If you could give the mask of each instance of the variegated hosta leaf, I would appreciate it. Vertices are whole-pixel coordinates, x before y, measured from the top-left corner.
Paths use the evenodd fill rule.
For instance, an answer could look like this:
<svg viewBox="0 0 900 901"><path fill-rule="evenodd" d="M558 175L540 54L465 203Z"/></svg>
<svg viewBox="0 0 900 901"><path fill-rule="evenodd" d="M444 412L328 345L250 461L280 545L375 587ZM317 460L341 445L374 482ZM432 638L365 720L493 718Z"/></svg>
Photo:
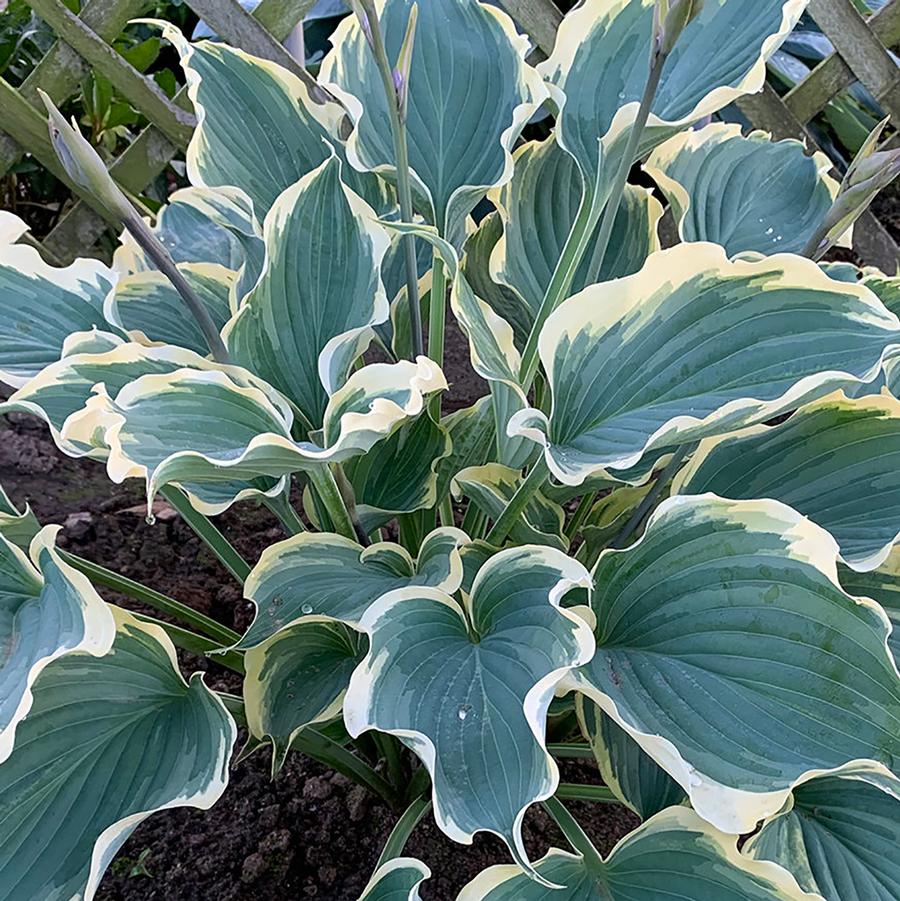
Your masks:
<svg viewBox="0 0 900 901"><path fill-rule="evenodd" d="M143 376L124 387L112 402L108 401L94 414L109 446L108 473L115 482L134 476L147 480L148 503L162 486L172 483L204 484L244 483L261 476L276 478L310 466L342 461L365 452L408 420L422 413L428 394L447 388L443 375L433 362L421 356L416 363L372 364L356 371L330 399L325 411L321 444L291 438L291 411L283 404L273 403L272 395L252 385L240 384L225 370L204 372L182 369L172 374ZM237 498L219 497L220 512Z"/></svg>
<svg viewBox="0 0 900 901"><path fill-rule="evenodd" d="M623 529L631 516L652 487L653 482L648 481L645 485L616 487L597 500L592 507L581 530L586 544L596 552L605 548Z"/></svg>
<svg viewBox="0 0 900 901"><path fill-rule="evenodd" d="M697 494L708 492L732 499L772 498L784 502L830 532L838 542L843 560L856 570L874 570L886 560L900 532L900 401L883 394L850 400L839 392L799 409L788 421L773 427L761 425L736 434L702 442L688 467L677 475L673 488L674 493Z"/></svg>
<svg viewBox="0 0 900 901"><path fill-rule="evenodd" d="M0 485L0 537L7 539L11 544L26 550L40 529L40 524L27 502L24 511L19 511L7 494L2 485Z"/></svg>
<svg viewBox="0 0 900 901"><path fill-rule="evenodd" d="M490 269L491 255L503 235L503 224L499 212L495 210L484 217L476 229L469 234L463 248L464 254L461 264L461 270L476 296L487 303L492 310L512 327L516 348L520 351L524 348L534 317L533 312L521 296L510 288L493 280Z"/></svg>
<svg viewBox="0 0 900 901"><path fill-rule="evenodd" d="M869 758L882 770L900 768L900 675L885 645L890 623L874 602L849 596L837 585L837 544L825 531L785 505L771 500L733 501L706 496L669 498L653 513L642 540L626 550L603 552L594 571L597 652L590 664L576 671L569 682L594 700L682 785L699 815L732 834L752 831L759 819L777 812L796 784Z"/></svg>
<svg viewBox="0 0 900 901"><path fill-rule="evenodd" d="M844 566L839 566L838 571L839 581L844 590L854 596L871 598L881 605L893 627L888 639L888 645L898 666L900 666L900 546L895 545L888 557L877 569L866 572L859 572Z"/></svg>
<svg viewBox="0 0 900 901"><path fill-rule="evenodd" d="M475 0L431 0L419 4L414 49L408 81L408 133L410 167L418 196L419 210L449 239L458 240L464 218L488 189L508 179L512 171L511 147L527 121L547 94L537 73L523 61L529 46L504 12ZM351 16L341 22L332 37L334 48L322 64L321 77L344 98L356 127L347 144L348 158L357 169L391 173L394 168L394 153L385 93L372 87L380 83L374 58L357 19ZM403 40L413 0L376 0L389 59L395 59Z"/></svg>
<svg viewBox="0 0 900 901"><path fill-rule="evenodd" d="M865 772L851 777L827 776L813 780L797 788L782 810L764 823L760 831L749 840L742 851L754 859L774 861L792 872L803 889L821 896L827 901L893 901L900 896L900 859L896 853L900 834L900 781L876 779L876 784L867 781Z"/></svg>
<svg viewBox="0 0 900 901"><path fill-rule="evenodd" d="M230 298L232 312L236 311L247 292L255 285L264 264L265 250L261 227L254 213L252 202L245 192L235 187L223 186L215 188L191 187L174 192L169 198L169 203L163 212L179 209L190 210L203 216L206 221L229 233L240 246L242 254L240 261L233 260L229 267L237 270Z"/></svg>
<svg viewBox="0 0 900 901"><path fill-rule="evenodd" d="M900 340L900 322L866 288L830 280L813 262L788 254L752 261L728 261L723 248L710 244L686 244L652 255L640 274L589 288L564 302L549 318L540 337L540 354L552 388L554 402L549 417L534 408L521 412L509 424L510 433L527 436L543 445L548 465L560 481L576 485L592 474L634 466L650 451L726 433L768 419L841 387L874 379L886 348Z"/></svg>
<svg viewBox="0 0 900 901"><path fill-rule="evenodd" d="M419 885L431 876L431 870L417 859L400 857L392 859L381 865L373 875L358 901L419 901L420 897L418 890Z"/></svg>
<svg viewBox="0 0 900 901"><path fill-rule="evenodd" d="M339 715L343 698L353 670L363 657L364 647L358 647L347 627L326 618L309 617L277 632L261 644L249 650L245 656L246 677L242 688L248 727L253 738L271 741L273 746L272 769L273 777L281 769L293 739L302 728L313 723L326 721Z"/></svg>
<svg viewBox="0 0 900 901"><path fill-rule="evenodd" d="M176 668L174 648L162 629L142 622L123 610L112 608L117 633L111 650L100 658L77 652L53 662L34 683L34 706L19 728L13 754L0 767L0 896L10 899L92 898L108 864L136 826L156 810L185 806L208 808L220 797L227 783L229 758L236 731L232 718L198 675L186 684Z"/></svg>
<svg viewBox="0 0 900 901"><path fill-rule="evenodd" d="M241 649L257 647L281 629L307 617L332 619L356 626L368 607L384 593L412 586L428 586L452 594L459 588L463 576L459 548L469 540L461 530L449 527L434 530L422 541L417 562L399 545L383 542L365 548L336 534L302 533L265 549L244 584L245 596L257 606L257 617L235 647Z"/></svg>
<svg viewBox="0 0 900 901"><path fill-rule="evenodd" d="M189 350L171 346L148 347L134 343L124 343L100 352L79 352L69 355L45 368L41 373L12 395L7 403L0 404L0 413L13 410L30 413L43 419L49 426L55 442L66 453L73 456L88 455L106 457L104 435L96 411L102 409L94 402L93 408L87 406L95 386L102 385L104 394L114 400L122 388L145 374L172 373L180 369L213 370L228 371L236 384L249 384L267 392L272 403L282 405L284 415L289 415L289 409L284 401L265 383L237 367L222 367Z"/></svg>
<svg viewBox="0 0 900 901"><path fill-rule="evenodd" d="M529 318L524 333L526 339L558 263L568 236L575 222L582 197L582 178L575 160L551 138L542 142L529 142L516 151L512 181L491 194L503 223L503 234L490 255L490 275L495 281L512 289L525 303ZM598 278L590 279L593 238L588 241L587 250L574 278L570 293L576 293L592 281L601 282L633 274L642 268L649 254L660 249L657 227L664 210L648 189L627 185Z"/></svg>
<svg viewBox="0 0 900 901"><path fill-rule="evenodd" d="M523 480L521 471L496 463L466 468L458 473L451 482L453 494L458 498L465 496L493 521L499 518ZM510 537L515 543L544 545L563 550L568 548L568 541L562 537L565 514L559 505L537 492L529 501L521 517L510 533Z"/></svg>
<svg viewBox="0 0 900 901"><path fill-rule="evenodd" d="M195 191L213 191L203 188L191 188L173 193L159 212L153 225L147 220L148 226L176 263L213 263L235 270L242 264L242 248L234 235L230 233L203 208L186 201L186 196ZM156 270L156 266L126 229L120 234L120 244L115 250L113 264L115 270L124 275ZM242 193L233 188L221 188L214 191ZM244 196L252 215L252 203Z"/></svg>
<svg viewBox="0 0 900 901"><path fill-rule="evenodd" d="M434 507L438 500L437 487L437 469L441 461L450 452L450 440L444 429L425 414L396 430L392 435L372 447L367 453L348 460L343 468L353 488L358 512L364 528L368 531L384 523L395 514Z"/></svg>
<svg viewBox="0 0 900 901"><path fill-rule="evenodd" d="M749 251L770 254L780 252L801 253L830 208L839 184L827 174L832 164L825 154L806 155L804 143L794 140L772 141L769 134L757 131L743 138L739 124L715 123L697 131L685 131L654 150L644 168L663 190L673 209L682 241L708 241L723 245L730 256Z"/></svg>
<svg viewBox="0 0 900 901"><path fill-rule="evenodd" d="M546 712L557 684L570 668L588 660L594 650L589 628L576 615L559 607L561 598L569 588L590 583L586 569L554 549L529 546L498 552L478 571L466 611L448 594L436 588L411 587L388 592L367 609L358 626L370 636L370 653L353 674L344 703L345 724L353 737L371 728L398 735L422 760L432 776L435 818L440 828L454 840L469 844L476 831L490 830L503 838L520 865L529 866L521 834L522 819L529 805L552 795L558 782L558 770L543 744Z"/></svg>
<svg viewBox="0 0 900 901"><path fill-rule="evenodd" d="M868 267L860 270L861 283L870 289L882 302L888 309L895 313L900 312L900 277L894 276L888 276L872 267Z"/></svg>
<svg viewBox="0 0 900 901"><path fill-rule="evenodd" d="M442 420L442 425L451 442L451 453L438 463L437 497L442 499L449 490L452 478L460 471L471 466L478 466L488 462L493 458L494 438L494 424L490 398L482 397L471 406L450 414Z"/></svg>
<svg viewBox="0 0 900 901"><path fill-rule="evenodd" d="M45 367L60 358L65 340L72 332L88 332L95 328L109 328L102 311L103 300L116 281L115 273L96 260L80 259L64 269L53 267L44 262L37 250L23 244L0 245L0 381L18 389Z"/></svg>
<svg viewBox="0 0 900 901"><path fill-rule="evenodd" d="M415 224L381 222L387 229L400 234L411 234L432 244L444 263L451 285L450 306L469 342L472 366L479 375L489 382L501 382L524 400L518 379L521 357L515 346L512 327L486 303L475 295L459 264L458 255L452 245L440 237L433 227Z"/></svg>
<svg viewBox="0 0 900 901"><path fill-rule="evenodd" d="M604 782L622 802L644 820L665 809L684 802L685 792L612 718L607 715L592 701L582 695L577 695L577 710L580 726L590 745Z"/></svg>
<svg viewBox="0 0 900 901"><path fill-rule="evenodd" d="M576 7L561 23L552 56L538 67L545 79L562 91L556 137L578 162L590 193L599 188L595 201L602 201L636 116L649 71L654 0L601 0ZM710 115L740 96L761 90L766 76L765 62L786 38L807 5L807 0L707 0L697 18L685 29L666 62L638 153L639 157L688 124Z"/></svg>
<svg viewBox="0 0 900 901"><path fill-rule="evenodd" d="M543 887L512 866L493 866L482 872L462 890L457 901L660 901L665 898L693 901L801 901L806 897L788 871L772 863L749 860L737 851L735 837L720 833L687 808L673 807L657 815L620 841L600 868L587 863L579 856L553 849L535 866L544 880L566 887L562 890Z"/></svg>
<svg viewBox="0 0 900 901"><path fill-rule="evenodd" d="M144 343L159 343L186 348L204 356L210 352L202 332L181 296L165 275L154 269L121 277L106 299L104 310L107 321L121 328L135 340ZM177 266L200 301L206 308L220 331L230 316L229 296L235 279L234 272L218 264L202 263L182 263Z"/></svg>
<svg viewBox="0 0 900 901"><path fill-rule="evenodd" d="M375 221L375 213L364 201L341 183L339 160L333 156L280 195L263 223L267 258L260 278L222 334L236 362L246 365L291 399L313 428L319 428L328 399L343 384L350 366L371 340L371 325L388 320L389 308L378 269L390 242L387 234Z"/></svg>
<svg viewBox="0 0 900 901"><path fill-rule="evenodd" d="M261 221L280 194L303 176L320 166L333 152L329 144L335 140L344 111L338 104L311 98L305 85L299 78L278 65L226 45L204 41L190 44L177 28L167 23L160 22L164 35L179 52L198 123L186 155L188 177L193 185L210 187L233 186L242 189L251 200L256 217Z"/></svg>
<svg viewBox="0 0 900 901"><path fill-rule="evenodd" d="M0 762L9 757L13 750L17 728L32 706L32 686L39 675L51 662L77 650L99 657L108 651L113 641L115 626L108 607L97 594L85 576L62 561L53 543L60 526L46 526L32 541L30 549L31 560L5 536L0 533Z"/></svg>

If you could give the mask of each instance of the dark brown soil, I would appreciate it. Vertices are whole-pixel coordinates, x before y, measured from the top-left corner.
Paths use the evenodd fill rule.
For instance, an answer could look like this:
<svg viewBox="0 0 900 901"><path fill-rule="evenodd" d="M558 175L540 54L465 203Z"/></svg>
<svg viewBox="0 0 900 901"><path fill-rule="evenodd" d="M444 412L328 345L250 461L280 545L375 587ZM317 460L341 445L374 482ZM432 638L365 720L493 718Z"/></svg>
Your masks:
<svg viewBox="0 0 900 901"><path fill-rule="evenodd" d="M263 751L233 767L229 788L211 811L185 809L158 813L136 829L105 876L97 901L260 901L311 898L354 901L367 882L397 814L367 792L309 759L293 753L276 781L270 781L267 754ZM145 523L141 484L137 480L113 486L101 464L61 456L38 420L14 414L0 421L0 481L18 505L28 501L42 522L65 525L59 541L70 550L171 595L242 632L254 614L239 587L190 529L171 510L161 510L154 526ZM460 887L488 865L510 861L505 847L494 836L480 835L471 848L453 843L438 830L430 816L415 831L405 852L426 861L434 874L421 893L428 901L452 901ZM264 547L284 537L274 518L263 508L244 503L219 518L219 526L248 561L255 561ZM636 818L620 806L574 803L571 808L604 854L637 823ZM444 409L463 407L485 391L465 364L468 355L457 332L448 343L447 369L453 382ZM525 820L524 835L533 859L552 845L567 846L543 811L534 807ZM216 689L240 692L236 676L205 660L183 656L184 671L207 670L207 684ZM598 783L595 766L581 761L563 766L563 780ZM103 590L106 599L140 610L130 601ZM139 860L150 876L133 874Z"/></svg>

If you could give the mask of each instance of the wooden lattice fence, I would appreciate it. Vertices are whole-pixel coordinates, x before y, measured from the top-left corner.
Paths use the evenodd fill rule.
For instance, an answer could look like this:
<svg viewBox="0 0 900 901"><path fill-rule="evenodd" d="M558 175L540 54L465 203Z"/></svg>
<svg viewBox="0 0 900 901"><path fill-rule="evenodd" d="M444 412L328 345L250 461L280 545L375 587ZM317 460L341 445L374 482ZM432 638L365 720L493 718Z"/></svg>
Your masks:
<svg viewBox="0 0 900 901"><path fill-rule="evenodd" d="M184 90L172 100L109 46L130 19L140 14L144 0L87 0L79 16L74 14L59 0L26 0L59 38L18 90L0 78L0 177L27 152L68 184L79 197L43 241L43 248L49 258L67 262L94 243L106 226L101 209L66 179L50 147L44 114L36 90L40 86L59 105L75 93L89 68L100 71L150 123L111 166L113 175L126 192L137 195L187 146L195 121ZM866 20L851 0L811 0L809 10L836 50L783 98L768 84L764 92L741 100L741 111L756 125L778 137L802 137L813 147L817 146L807 124L835 97L856 81L866 86L900 129L900 69L886 50L900 44L900 0L893 0ZM234 0L186 0L191 9L227 42L304 74L280 42L312 8L315 0L263 0L251 15ZM551 0L501 0L501 4L534 41L536 58L551 51L562 15ZM893 272L898 262L898 247L872 214L867 214L856 229L856 250L863 259Z"/></svg>

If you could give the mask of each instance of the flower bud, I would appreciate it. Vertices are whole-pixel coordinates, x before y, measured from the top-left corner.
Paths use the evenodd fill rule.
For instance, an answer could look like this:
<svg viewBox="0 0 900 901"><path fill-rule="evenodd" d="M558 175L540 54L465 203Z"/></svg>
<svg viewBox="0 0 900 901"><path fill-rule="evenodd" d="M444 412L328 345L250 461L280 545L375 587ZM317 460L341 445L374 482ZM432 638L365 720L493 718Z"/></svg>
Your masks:
<svg viewBox="0 0 900 901"><path fill-rule="evenodd" d="M410 10L406 32L392 74L397 97L398 108L401 120L406 121L408 101L408 89L413 53L418 12L418 5L414 3Z"/></svg>
<svg viewBox="0 0 900 901"><path fill-rule="evenodd" d="M51 144L65 172L76 185L88 192L117 219L124 220L135 216L134 208L110 175L105 164L97 152L83 136L77 127L68 123L49 97L44 92L38 91L47 109L49 116L48 122Z"/></svg>
<svg viewBox="0 0 900 901"><path fill-rule="evenodd" d="M360 0L349 0L349 4L359 23L365 37L370 47L374 49L373 28L369 10Z"/></svg>
<svg viewBox="0 0 900 901"><path fill-rule="evenodd" d="M657 0L654 10L653 29L653 46L655 55L664 57L669 55L684 30L703 9L704 0Z"/></svg>
<svg viewBox="0 0 900 901"><path fill-rule="evenodd" d="M872 131L848 169L838 193L817 234L820 238L814 248L809 248L813 257L817 259L840 239L867 208L878 193L900 175L900 149L885 151L876 150L878 140L888 120L886 119Z"/></svg>

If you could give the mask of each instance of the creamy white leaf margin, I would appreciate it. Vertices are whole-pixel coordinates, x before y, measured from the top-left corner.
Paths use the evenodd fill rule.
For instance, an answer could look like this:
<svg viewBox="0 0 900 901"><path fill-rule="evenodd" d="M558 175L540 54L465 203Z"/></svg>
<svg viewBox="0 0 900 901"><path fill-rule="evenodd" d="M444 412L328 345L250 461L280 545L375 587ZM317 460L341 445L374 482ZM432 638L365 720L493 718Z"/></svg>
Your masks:
<svg viewBox="0 0 900 901"><path fill-rule="evenodd" d="M86 576L64 562L55 546L56 538L62 527L58 525L47 525L32 540L29 550L30 561L23 551L9 542L0 534L0 541L5 547L5 552L18 562L25 576L34 582L38 590L33 599L37 602L44 590L43 573L52 568L73 587L80 600L83 633L74 641L62 641L56 649L31 660L27 670L21 674L17 688L18 702L7 723L0 723L0 763L9 757L13 750L17 725L25 718L33 703L32 687L39 674L53 661L67 654L80 651L99 657L107 653L111 647L115 636L115 623L109 607L100 597Z"/></svg>
<svg viewBox="0 0 900 901"><path fill-rule="evenodd" d="M502 570L508 561L527 552L535 559L557 570L560 577L549 593L548 603L574 627L572 634L578 646L578 653L544 676L529 689L523 703L523 714L536 742L544 751L546 766L545 782L540 791L519 810L512 827L512 840L493 829L465 829L450 816L442 800L440 787L435 781L437 750L431 738L423 732L413 729L392 728L371 718L372 703L379 674L387 662L372 651L373 638L382 623L391 621L392 611L409 601L425 600L446 606L466 624L466 617L456 600L438 588L412 587L388 592L368 608L358 624L358 629L370 637L370 650L354 672L344 702L344 721L350 736L357 737L368 730L376 730L399 736L419 756L432 778L432 798L435 820L443 832L456 842L471 845L477 832L488 831L499 836L509 847L518 864L540 882L546 882L535 873L530 863L521 832L524 817L530 805L551 797L559 784L559 770L554 758L546 751L545 730L547 711L559 685L573 668L590 660L595 650L593 634L583 618L560 605L564 595L574 588L580 587L590 591L592 584L590 576L582 564L555 549L537 546L522 546L501 551L489 559L480 569L466 598L467 608L471 610L472 600L482 583L496 570Z"/></svg>
<svg viewBox="0 0 900 901"><path fill-rule="evenodd" d="M107 467L111 479L117 483L134 476L147 481L148 504L164 484L208 480L211 473L221 474L222 480L251 478L261 475L281 476L312 465L340 461L365 451L404 421L420 414L424 408L427 395L448 387L442 372L433 361L421 356L416 362L402 361L395 364L372 364L354 372L341 389L330 398L323 427L325 446L306 441L296 442L290 437L293 418L288 409L275 407L270 396L254 386L237 384L225 371L179 370L171 374L142 376L121 390L114 403L101 403L95 414L102 425L110 451ZM166 395L195 391L200 398L206 385L221 395L230 395L231 402L256 408L270 422L272 430L255 435L237 454L208 455L185 446L173 450L152 468L131 458L123 448L121 436L127 425L129 412L138 404L147 404L159 409L161 433L165 431ZM363 402L365 410L356 409Z"/></svg>
<svg viewBox="0 0 900 901"><path fill-rule="evenodd" d="M549 317L539 338L539 355L553 389L557 376L553 367L557 345L581 332L599 335L622 323L635 327L626 317L646 317L645 323L652 323L659 303L679 284L705 273L722 280L739 277L752 278L767 272L782 279L775 287L793 287L855 297L866 309L855 316L885 331L884 349L879 360L860 376L831 370L802 377L779 396L768 400L751 397L733 399L701 418L687 414L674 416L646 437L641 448L634 453L612 454L592 465L566 469L555 459L549 434L552 417L533 407L515 413L506 427L510 435L525 437L541 445L550 471L563 484L576 486L592 475L609 475L609 470L630 470L651 450L674 446L769 419L842 386L867 383L875 379L900 338L900 319L885 308L874 294L864 286L833 281L812 261L788 254L750 260L729 260L722 246L704 242L678 245L651 255L642 270L631 276L589 287L563 302Z"/></svg>
<svg viewBox="0 0 900 901"><path fill-rule="evenodd" d="M445 221L435 222L434 200L431 192L411 165L410 174L415 190L431 204L432 222L443 237L450 239L457 231L460 223L454 211L468 194L476 197L511 180L514 166L512 151L523 128L550 95L538 71L526 63L525 58L532 48L528 36L519 34L513 21L502 9L492 5L478 3L484 14L494 19L505 39L515 48L520 60L518 78L519 104L514 108L511 122L501 135L500 145L503 155L503 169L491 184L477 185L463 185L457 188L448 199ZM360 124L365 114L364 98L358 98L337 84L340 61L336 52L332 50L323 61L320 76L327 89L343 103L355 128L346 142L347 159L354 168L362 172L373 171L382 175L388 175L395 172L395 165L375 164L365 159L366 154L360 147ZM354 41L362 41L361 28L355 16L348 16L339 23L330 40L334 47ZM377 15L381 18L389 0L373 0ZM466 203L465 214L475 203ZM410 81L415 89L415 72ZM448 0L428 0L436 4Z"/></svg>
<svg viewBox="0 0 900 901"><path fill-rule="evenodd" d="M734 835L752 832L760 821L778 813L795 787L822 775L839 775L866 772L870 780L875 778L892 779L894 774L882 762L866 759L851 760L835 768L808 770L783 788L766 792L750 792L720 783L698 770L686 760L673 742L662 735L643 732L636 728L619 709L614 700L599 690L576 670L562 677L561 688L580 691L593 701L636 741L638 745L681 785L698 815L718 830ZM839 582L837 564L840 549L830 534L786 505L770 500L733 502L756 508L756 515L763 519L774 519L790 542L792 555L815 566L850 601L869 610L882 625L885 655L900 683L900 674L887 641L893 626L883 608L872 599L848 595ZM670 509L706 498L717 500L714 494L691 498L679 496L667 498L651 515L643 536L627 549L606 549L600 557L625 553L646 542L655 522L663 518Z"/></svg>

